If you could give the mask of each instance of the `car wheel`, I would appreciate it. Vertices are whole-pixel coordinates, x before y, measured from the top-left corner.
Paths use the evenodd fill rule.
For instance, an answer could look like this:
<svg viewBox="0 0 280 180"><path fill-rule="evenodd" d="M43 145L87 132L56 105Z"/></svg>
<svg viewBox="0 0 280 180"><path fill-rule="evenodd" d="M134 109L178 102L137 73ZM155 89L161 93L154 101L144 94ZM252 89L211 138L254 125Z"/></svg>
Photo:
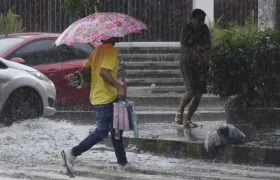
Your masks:
<svg viewBox="0 0 280 180"><path fill-rule="evenodd" d="M37 92L31 88L27 87L23 88L20 88L11 93L3 109L4 116L2 118L3 123L8 126L12 125L15 121L19 120L23 120L36 118L42 116L43 112L43 107L41 98Z"/></svg>

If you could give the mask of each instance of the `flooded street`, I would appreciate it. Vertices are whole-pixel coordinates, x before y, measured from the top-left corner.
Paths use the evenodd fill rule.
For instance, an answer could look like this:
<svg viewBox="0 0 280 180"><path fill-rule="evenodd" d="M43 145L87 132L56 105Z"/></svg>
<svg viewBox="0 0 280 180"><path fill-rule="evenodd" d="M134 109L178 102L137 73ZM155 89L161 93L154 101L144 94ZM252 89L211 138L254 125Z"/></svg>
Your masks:
<svg viewBox="0 0 280 180"><path fill-rule="evenodd" d="M2 0L0 7L0 180L123 180L280 180L280 19L277 14L280 10L279 0L141 0ZM60 155L62 150L69 151L86 137L97 127L90 125L93 121L98 122L98 131L83 142L73 153L75 155L86 152L76 159L74 170L75 177L70 177ZM116 131L114 138L118 139L119 131L124 130L124 141L103 142L94 146L89 151L89 146L101 140L111 124ZM117 153L120 165L124 163L123 143L125 147L129 167L125 168L119 166L115 155ZM71 159L64 153L64 160L70 170ZM29 120L15 123L20 118ZM117 152L112 148L109 144L113 144ZM6 128L2 123L12 126Z"/></svg>
<svg viewBox="0 0 280 180"><path fill-rule="evenodd" d="M113 149L102 144L95 146L95 147L78 158L75 166L76 174L76 179L102 179L106 180L129 179L137 180L144 179L179 179L234 179L238 180L241 179L245 180L250 179L280 179L280 169L275 167L264 167L240 165L218 163L202 161L203 160L183 159L169 158L162 156L158 156L147 153L137 152L135 148L131 147L127 149L128 160L133 164L133 168L125 171L121 170L117 165ZM63 174L62 162L60 156L60 151L64 148L68 149L75 145L86 136L90 127L82 125L74 125L64 122L55 122L44 119L32 120L14 124L10 127L4 127L0 129L0 139L1 143L0 150L0 180L27 180L31 179L38 180L57 180L70 179L67 175Z"/></svg>

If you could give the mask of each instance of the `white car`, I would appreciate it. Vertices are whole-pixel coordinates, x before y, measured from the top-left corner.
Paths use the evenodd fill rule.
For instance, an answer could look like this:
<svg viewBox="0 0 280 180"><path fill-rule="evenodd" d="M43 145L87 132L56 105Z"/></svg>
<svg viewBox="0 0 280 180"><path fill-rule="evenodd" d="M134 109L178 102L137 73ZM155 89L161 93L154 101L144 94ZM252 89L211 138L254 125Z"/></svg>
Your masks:
<svg viewBox="0 0 280 180"><path fill-rule="evenodd" d="M38 71L28 66L10 61L0 58L0 121L8 126L12 124L14 121L35 118L43 116L50 116L56 113L55 104L56 94L56 90L53 82L44 75Z"/></svg>

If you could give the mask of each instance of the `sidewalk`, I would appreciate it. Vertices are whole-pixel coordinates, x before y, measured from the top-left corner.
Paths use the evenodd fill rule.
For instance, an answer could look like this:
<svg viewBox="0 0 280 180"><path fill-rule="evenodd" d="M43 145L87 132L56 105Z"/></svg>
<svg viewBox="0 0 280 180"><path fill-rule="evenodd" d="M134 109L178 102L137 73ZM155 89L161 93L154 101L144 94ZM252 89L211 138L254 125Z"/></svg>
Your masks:
<svg viewBox="0 0 280 180"><path fill-rule="evenodd" d="M223 121L194 121L200 127L194 128L184 129L183 127L174 123L142 123L142 125L140 121L139 129L141 138L152 138L177 141L193 142L204 143L205 137L206 139L207 134L211 129L213 127L217 124ZM262 146L274 148L280 148L280 129L276 129L272 130L270 129L259 131L249 126L244 132L246 136L246 144L244 145L251 146L257 146L261 147ZM133 132L128 131L130 132L126 132L126 136L132 138L134 137Z"/></svg>
<svg viewBox="0 0 280 180"><path fill-rule="evenodd" d="M125 132L125 144L128 145L136 146L139 151L145 151L178 157L189 157L201 159L215 160L224 162L243 163L250 164L248 163L280 165L280 140L278 139L280 136L280 130L269 130L259 133L257 132L253 137L246 139L246 143L242 145L230 145L221 150L218 154L212 155L206 152L204 145L204 141L208 132L218 121L209 121L205 122L197 122L200 126L197 128L187 129L183 129L183 127L172 123L146 123L140 125L140 138L134 138L133 132ZM106 140L106 144L110 145L110 141ZM250 127L247 132L252 131Z"/></svg>

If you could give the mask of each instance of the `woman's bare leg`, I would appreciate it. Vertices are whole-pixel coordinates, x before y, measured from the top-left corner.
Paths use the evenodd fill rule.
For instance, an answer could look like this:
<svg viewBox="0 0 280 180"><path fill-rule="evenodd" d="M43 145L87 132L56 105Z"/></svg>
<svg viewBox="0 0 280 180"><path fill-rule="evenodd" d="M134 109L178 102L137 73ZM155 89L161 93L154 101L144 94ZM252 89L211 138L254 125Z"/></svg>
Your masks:
<svg viewBox="0 0 280 180"><path fill-rule="evenodd" d="M197 125L193 123L192 123L191 119L193 115L197 109L200 103L202 95L202 93L195 93L195 95L190 104L187 115L186 119L183 123L185 128L196 127L197 127Z"/></svg>
<svg viewBox="0 0 280 180"><path fill-rule="evenodd" d="M185 107L188 105L193 98L194 96L193 90L192 89L188 89L190 90L187 90L181 99L178 111L177 112L175 119L175 123L176 122L181 125L183 124L183 116Z"/></svg>

